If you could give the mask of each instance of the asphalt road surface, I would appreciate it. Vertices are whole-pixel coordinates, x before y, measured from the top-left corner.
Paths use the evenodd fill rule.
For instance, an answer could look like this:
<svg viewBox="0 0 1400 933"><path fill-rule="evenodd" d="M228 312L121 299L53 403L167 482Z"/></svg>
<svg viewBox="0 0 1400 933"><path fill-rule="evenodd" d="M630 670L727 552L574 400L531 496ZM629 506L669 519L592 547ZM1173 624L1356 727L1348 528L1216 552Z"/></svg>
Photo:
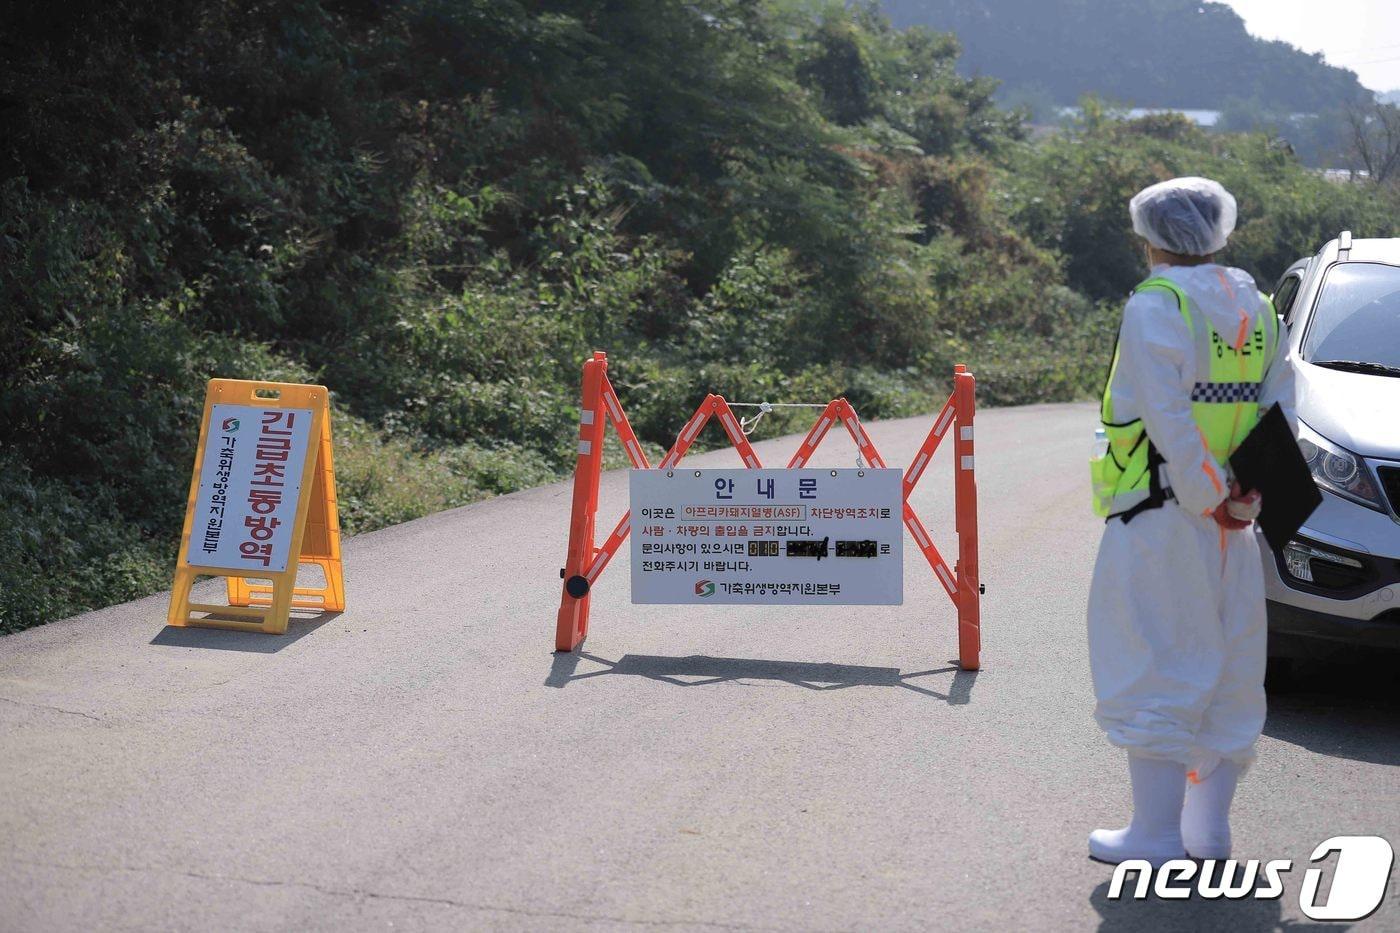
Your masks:
<svg viewBox="0 0 1400 933"><path fill-rule="evenodd" d="M1294 859L1281 901L1108 901L1109 867L1087 860L1084 837L1095 826L1121 824L1128 807L1124 760L1094 727L1083 617L1099 526L1088 511L1086 471L1092 408L1072 405L982 411L978 421L985 669L958 672L953 607L910 545L903 607L830 609L630 606L625 548L594 590L592 633L578 656L551 652L569 502L567 483L514 494L354 539L345 546L349 611L294 624L288 637L165 627L161 595L0 639L0 928L7 930L311 930L382 929L543 930L1294 929L1311 925L1297 906L1303 870L1315 845L1336 834L1379 834L1400 842L1400 703L1388 663L1313 667L1300 693L1273 699L1257 765L1240 791L1234 816L1238 857ZM914 500L946 554L953 552L950 450L941 450ZM907 464L930 421L917 418L868 426L889 463ZM624 506L626 476L610 472L603 480L603 531ZM833 432L814 465L854 465L854 448ZM1395 877L1385 904L1362 927L1400 929ZM795 438L759 443L764 462L783 463ZM687 460L708 467L738 463L730 451Z"/></svg>

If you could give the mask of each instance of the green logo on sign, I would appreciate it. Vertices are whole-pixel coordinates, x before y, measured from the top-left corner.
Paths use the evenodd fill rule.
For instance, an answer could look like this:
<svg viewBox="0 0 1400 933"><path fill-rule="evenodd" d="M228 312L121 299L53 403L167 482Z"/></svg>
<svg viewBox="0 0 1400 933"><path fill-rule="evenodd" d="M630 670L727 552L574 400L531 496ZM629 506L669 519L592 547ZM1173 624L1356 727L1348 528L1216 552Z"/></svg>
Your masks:
<svg viewBox="0 0 1400 933"><path fill-rule="evenodd" d="M702 597L709 597L715 594L715 585L712 581L706 580L700 580L696 582L694 587L696 595Z"/></svg>
<svg viewBox="0 0 1400 933"><path fill-rule="evenodd" d="M234 433L238 431L240 424L239 420L236 418L225 418L222 424L222 429L223 433Z"/></svg>

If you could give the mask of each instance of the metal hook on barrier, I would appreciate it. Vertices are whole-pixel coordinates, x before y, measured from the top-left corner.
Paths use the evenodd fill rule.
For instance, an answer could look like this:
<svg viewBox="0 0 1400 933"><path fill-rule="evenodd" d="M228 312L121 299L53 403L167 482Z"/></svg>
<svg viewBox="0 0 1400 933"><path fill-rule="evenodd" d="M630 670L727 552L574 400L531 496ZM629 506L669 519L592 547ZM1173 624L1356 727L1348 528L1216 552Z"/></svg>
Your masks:
<svg viewBox="0 0 1400 933"><path fill-rule="evenodd" d="M739 420L741 430L746 436L751 434L763 417L765 415L772 411L773 406L769 403L764 402L756 404L760 411L750 418L745 418L741 417Z"/></svg>

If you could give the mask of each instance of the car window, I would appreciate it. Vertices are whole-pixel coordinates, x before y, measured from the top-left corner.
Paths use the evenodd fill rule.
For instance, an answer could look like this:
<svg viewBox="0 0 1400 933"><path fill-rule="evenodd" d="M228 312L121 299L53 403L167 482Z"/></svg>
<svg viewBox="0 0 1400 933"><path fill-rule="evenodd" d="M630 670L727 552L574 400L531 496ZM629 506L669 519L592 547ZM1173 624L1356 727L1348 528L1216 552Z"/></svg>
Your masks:
<svg viewBox="0 0 1400 933"><path fill-rule="evenodd" d="M1326 273L1308 328L1302 351L1303 358L1309 361L1346 360L1400 367L1400 266L1361 262L1348 262L1335 265Z"/></svg>
<svg viewBox="0 0 1400 933"><path fill-rule="evenodd" d="M1276 311L1284 320L1285 324L1292 324L1290 315L1297 296L1301 279L1301 275L1297 273L1291 273L1284 276L1276 288L1272 299Z"/></svg>

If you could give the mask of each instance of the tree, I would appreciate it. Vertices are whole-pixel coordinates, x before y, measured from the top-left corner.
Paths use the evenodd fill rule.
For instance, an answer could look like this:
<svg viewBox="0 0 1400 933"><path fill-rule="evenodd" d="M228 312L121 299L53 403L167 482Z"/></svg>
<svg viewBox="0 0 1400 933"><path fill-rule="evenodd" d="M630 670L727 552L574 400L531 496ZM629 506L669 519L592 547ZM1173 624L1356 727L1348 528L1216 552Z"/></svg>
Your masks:
<svg viewBox="0 0 1400 933"><path fill-rule="evenodd" d="M1351 130L1353 151L1371 179L1381 184L1400 176L1400 107L1378 101L1367 106L1353 106L1348 108L1347 117Z"/></svg>

